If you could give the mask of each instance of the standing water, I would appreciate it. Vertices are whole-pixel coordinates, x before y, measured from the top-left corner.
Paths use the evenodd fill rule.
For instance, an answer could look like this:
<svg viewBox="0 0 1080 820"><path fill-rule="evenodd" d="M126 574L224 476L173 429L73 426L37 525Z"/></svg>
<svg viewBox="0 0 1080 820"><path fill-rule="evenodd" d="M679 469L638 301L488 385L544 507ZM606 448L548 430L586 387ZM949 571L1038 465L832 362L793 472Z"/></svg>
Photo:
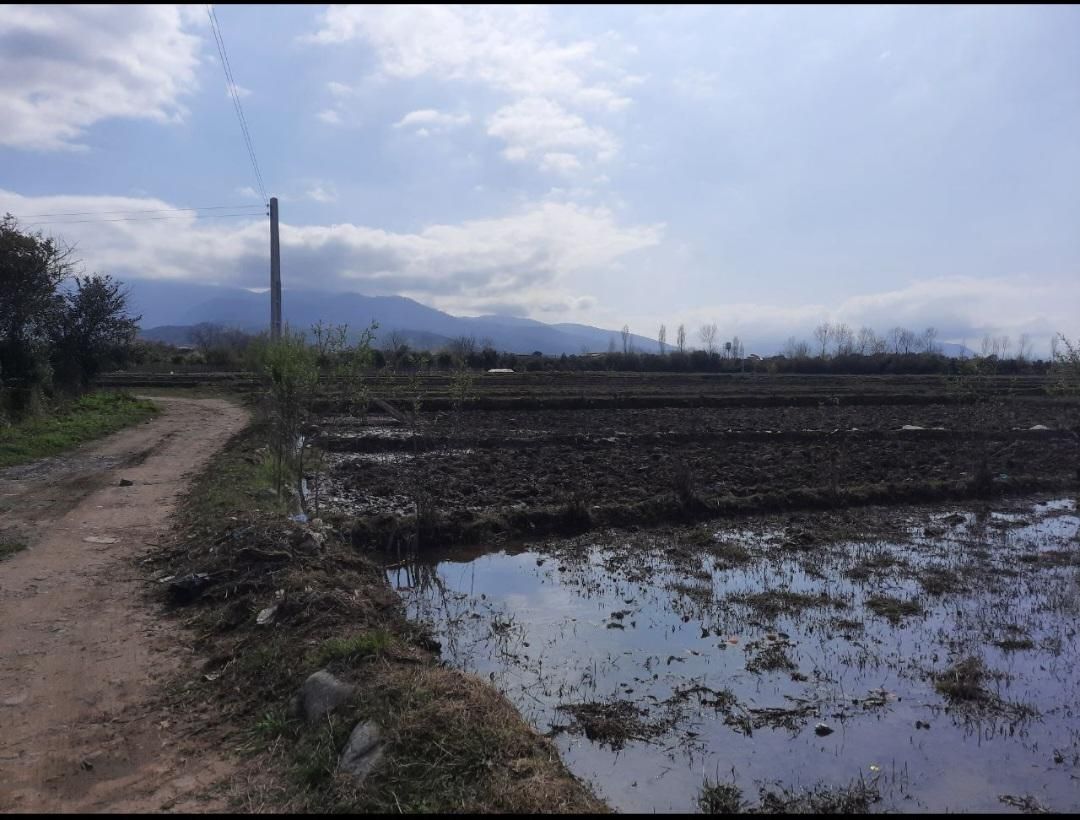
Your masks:
<svg viewBox="0 0 1080 820"><path fill-rule="evenodd" d="M786 795L853 786L880 797L874 808L910 811L1001 811L1016 806L1064 811L1080 809L1080 677L1076 616L1080 615L1080 525L1073 500L1063 499L1005 512L932 511L880 529L888 534L822 543L791 525L607 535L547 543L540 549L446 553L388 568L413 617L431 623L447 663L493 682L541 732L551 733L567 766L618 811L694 811L705 780L739 786L744 804L755 804L762 790Z"/></svg>

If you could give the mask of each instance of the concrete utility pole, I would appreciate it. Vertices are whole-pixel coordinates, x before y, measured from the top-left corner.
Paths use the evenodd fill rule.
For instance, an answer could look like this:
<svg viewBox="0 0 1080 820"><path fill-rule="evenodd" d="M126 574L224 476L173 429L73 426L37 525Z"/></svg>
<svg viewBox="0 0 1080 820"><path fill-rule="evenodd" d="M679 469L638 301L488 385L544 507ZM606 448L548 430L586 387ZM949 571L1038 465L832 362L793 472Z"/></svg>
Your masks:
<svg viewBox="0 0 1080 820"><path fill-rule="evenodd" d="M271 339L275 341L281 338L281 287L280 264L280 251L278 217L278 200L273 196L270 200L271 284Z"/></svg>

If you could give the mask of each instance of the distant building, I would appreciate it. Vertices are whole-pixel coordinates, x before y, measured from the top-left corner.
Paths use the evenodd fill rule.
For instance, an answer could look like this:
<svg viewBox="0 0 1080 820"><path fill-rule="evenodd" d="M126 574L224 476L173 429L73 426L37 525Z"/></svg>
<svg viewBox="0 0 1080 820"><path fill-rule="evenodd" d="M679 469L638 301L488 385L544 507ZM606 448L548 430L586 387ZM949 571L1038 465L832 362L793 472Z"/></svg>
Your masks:
<svg viewBox="0 0 1080 820"><path fill-rule="evenodd" d="M512 373L516 372L513 369L507 368L493 368L485 371L490 374L495 374Z"/></svg>

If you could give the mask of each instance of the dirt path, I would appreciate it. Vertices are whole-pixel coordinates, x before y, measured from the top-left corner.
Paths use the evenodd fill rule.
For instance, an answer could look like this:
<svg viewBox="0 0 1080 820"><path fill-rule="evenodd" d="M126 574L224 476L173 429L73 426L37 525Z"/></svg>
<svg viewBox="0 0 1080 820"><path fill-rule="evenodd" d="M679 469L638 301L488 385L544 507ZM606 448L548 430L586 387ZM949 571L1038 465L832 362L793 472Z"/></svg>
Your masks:
<svg viewBox="0 0 1080 820"><path fill-rule="evenodd" d="M0 563L0 812L212 810L223 808L220 797L207 796L207 789L231 769L224 752L192 734L202 729L196 716L169 714L159 698L162 683L191 657L188 637L176 623L161 619L144 600L145 582L137 570L137 558L164 537L178 496L191 478L246 420L246 411L221 399L158 399L164 412L156 418L67 455L0 472L0 539L28 544L29 548ZM119 487L122 477L134 483Z"/></svg>

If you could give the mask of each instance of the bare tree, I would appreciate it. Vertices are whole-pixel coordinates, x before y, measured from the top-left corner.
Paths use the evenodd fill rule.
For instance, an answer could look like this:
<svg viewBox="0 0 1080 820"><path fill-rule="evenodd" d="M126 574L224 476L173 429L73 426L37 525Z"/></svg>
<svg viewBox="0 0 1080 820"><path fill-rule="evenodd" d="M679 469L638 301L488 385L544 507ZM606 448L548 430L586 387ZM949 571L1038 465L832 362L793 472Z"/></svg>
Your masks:
<svg viewBox="0 0 1080 820"><path fill-rule="evenodd" d="M786 341L784 348L784 355L788 358L797 359L808 358L810 354L810 349L809 345L805 340L801 341L792 336Z"/></svg>
<svg viewBox="0 0 1080 820"><path fill-rule="evenodd" d="M1029 334L1024 333L1019 337L1016 358L1020 361L1025 361L1030 357L1032 349L1032 342Z"/></svg>
<svg viewBox="0 0 1080 820"><path fill-rule="evenodd" d="M833 339L836 355L841 356L849 355L854 352L855 342L854 334L850 327L843 323L839 323L833 327L832 331Z"/></svg>
<svg viewBox="0 0 1080 820"><path fill-rule="evenodd" d="M734 336L732 341L733 349L733 356L738 359L742 359L744 356L744 347L738 336Z"/></svg>
<svg viewBox="0 0 1080 820"><path fill-rule="evenodd" d="M816 327L813 332L814 337L820 349L820 358L825 358L828 343L832 335L832 327L828 322L824 322Z"/></svg>
<svg viewBox="0 0 1080 820"><path fill-rule="evenodd" d="M664 355L666 346L666 326L661 323L658 333L658 342L660 355Z"/></svg>
<svg viewBox="0 0 1080 820"><path fill-rule="evenodd" d="M856 344L856 351L862 355L871 355L874 351L877 340L876 333L870 328L864 326L859 329Z"/></svg>
<svg viewBox="0 0 1080 820"><path fill-rule="evenodd" d="M632 350L631 334L629 326L624 324L624 325L621 331L622 343L622 349L624 354L628 354Z"/></svg>
<svg viewBox="0 0 1080 820"><path fill-rule="evenodd" d="M711 323L702 326L699 331L700 340L705 344L707 352L711 355L716 352L716 338L718 331L716 323Z"/></svg>
<svg viewBox="0 0 1080 820"><path fill-rule="evenodd" d="M685 326L681 323L677 330L677 348L680 353L685 353L686 339Z"/></svg>
<svg viewBox="0 0 1080 820"><path fill-rule="evenodd" d="M462 335L454 339L449 343L448 348L449 352L462 363L465 363L469 357L476 353L477 345L476 340L474 336L470 336Z"/></svg>
<svg viewBox="0 0 1080 820"><path fill-rule="evenodd" d="M913 352L916 341L916 335L911 331L903 327L895 326L889 332L889 345L893 353L898 354L907 354Z"/></svg>
<svg viewBox="0 0 1080 820"><path fill-rule="evenodd" d="M929 354L936 354L941 352L940 345L936 342L937 334L937 330L933 327L927 327L919 340L919 345L924 353Z"/></svg>

